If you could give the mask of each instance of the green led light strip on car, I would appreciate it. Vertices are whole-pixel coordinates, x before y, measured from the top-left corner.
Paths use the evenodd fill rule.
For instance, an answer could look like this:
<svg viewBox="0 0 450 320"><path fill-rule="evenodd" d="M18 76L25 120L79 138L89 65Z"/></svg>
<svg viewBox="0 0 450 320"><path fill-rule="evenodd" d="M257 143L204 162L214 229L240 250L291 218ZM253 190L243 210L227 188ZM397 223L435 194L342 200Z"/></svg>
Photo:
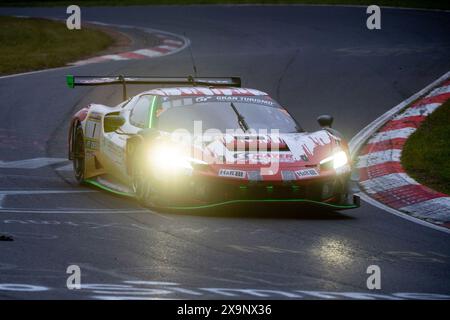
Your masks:
<svg viewBox="0 0 450 320"><path fill-rule="evenodd" d="M149 116L149 122L148 127L151 128L153 127L153 120L155 116L155 109L157 98L158 97L154 96L151 104Z"/></svg>

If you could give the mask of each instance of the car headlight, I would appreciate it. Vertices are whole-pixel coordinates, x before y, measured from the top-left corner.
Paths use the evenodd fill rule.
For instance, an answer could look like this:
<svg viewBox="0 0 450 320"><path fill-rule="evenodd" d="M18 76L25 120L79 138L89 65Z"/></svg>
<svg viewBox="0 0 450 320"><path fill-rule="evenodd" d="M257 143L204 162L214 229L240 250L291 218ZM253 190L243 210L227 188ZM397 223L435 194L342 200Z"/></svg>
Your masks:
<svg viewBox="0 0 450 320"><path fill-rule="evenodd" d="M149 154L149 161L151 166L158 170L167 171L172 171L178 169L192 169L192 163L203 163L203 161L195 159L191 157L186 155L182 148L172 145L161 144L154 147L150 149Z"/></svg>
<svg viewBox="0 0 450 320"><path fill-rule="evenodd" d="M348 164L348 159L347 155L344 151L341 151L337 152L331 156L326 158L319 162L321 166L325 166L332 165L333 169L338 169Z"/></svg>

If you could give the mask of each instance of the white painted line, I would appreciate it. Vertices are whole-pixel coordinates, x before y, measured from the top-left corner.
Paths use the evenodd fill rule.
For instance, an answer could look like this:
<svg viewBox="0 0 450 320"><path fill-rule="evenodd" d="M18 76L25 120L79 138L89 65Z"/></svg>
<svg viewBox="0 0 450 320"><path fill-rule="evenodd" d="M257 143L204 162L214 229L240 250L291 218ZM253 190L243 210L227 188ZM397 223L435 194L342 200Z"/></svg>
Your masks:
<svg viewBox="0 0 450 320"><path fill-rule="evenodd" d="M7 195L24 195L43 194L51 194L72 193L80 193L93 192L97 192L94 190L75 189L65 190L54 190L37 189L33 190L0 190L0 209L5 209L3 206L3 202Z"/></svg>
<svg viewBox="0 0 450 320"><path fill-rule="evenodd" d="M164 38L163 43L170 44L178 45L177 46L177 48L184 43L181 41L170 39L165 39Z"/></svg>
<svg viewBox="0 0 450 320"><path fill-rule="evenodd" d="M407 185L419 185L415 180L411 178L405 173L394 173L375 178L373 178L360 182L360 184L364 189L367 193L372 194L376 194L375 193L387 191L391 189L396 188Z"/></svg>
<svg viewBox="0 0 450 320"><path fill-rule="evenodd" d="M416 128L409 127L405 127L405 128L379 132L373 135L373 137L369 139L367 143L370 144L381 142L398 138L408 138L415 130L416 132Z"/></svg>
<svg viewBox="0 0 450 320"><path fill-rule="evenodd" d="M58 168L55 169L58 171L73 171L73 164L71 163L68 164Z"/></svg>
<svg viewBox="0 0 450 320"><path fill-rule="evenodd" d="M384 163L389 162L399 162L400 160L401 154L401 150L397 149L391 149L387 150L369 153L365 155L359 157L358 160L356 167L359 168L363 168Z"/></svg>
<svg viewBox="0 0 450 320"><path fill-rule="evenodd" d="M75 65L70 65L68 66L64 66L55 68L51 68L47 69L33 71L15 74L8 75L4 76L0 76L0 80L10 78L24 76L47 72L56 71L73 68L78 67Z"/></svg>
<svg viewBox="0 0 450 320"><path fill-rule="evenodd" d="M408 214L404 213L400 211L387 206L380 202L379 202L362 192L361 192L357 195L359 195L361 199L370 204L383 210L414 223L434 229L443 232L450 234L450 229L436 225L432 223L414 217Z"/></svg>
<svg viewBox="0 0 450 320"><path fill-rule="evenodd" d="M442 94L450 93L450 84L449 86L445 86L439 87L435 89L429 94L425 97L431 97L436 96Z"/></svg>
<svg viewBox="0 0 450 320"><path fill-rule="evenodd" d="M52 158L42 157L40 158L36 158L28 159L13 161L0 161L0 168L19 169L35 169L51 165L58 163L67 162L68 160L64 158Z"/></svg>
<svg viewBox="0 0 450 320"><path fill-rule="evenodd" d="M110 26L111 24L101 22L97 22L93 21L95 22L89 22L89 23L101 26Z"/></svg>
<svg viewBox="0 0 450 320"><path fill-rule="evenodd" d="M176 49L179 47L167 45L160 45L156 47L158 47L158 48L170 50Z"/></svg>
<svg viewBox="0 0 450 320"><path fill-rule="evenodd" d="M424 105L417 107L413 107L409 108L404 112L394 117L393 120L398 120L409 117L418 116L427 116L430 114L442 104L440 103L431 103L429 104Z"/></svg>
<svg viewBox="0 0 450 320"><path fill-rule="evenodd" d="M117 61L124 60L130 60L129 58L123 57L119 55L115 54L110 54L112 55L107 55L101 56L101 58L106 59Z"/></svg>
<svg viewBox="0 0 450 320"><path fill-rule="evenodd" d="M450 197L442 197L436 198L400 208L399 210L409 212L414 216L418 218L427 219L435 219L441 221L448 221L450 214Z"/></svg>
<svg viewBox="0 0 450 320"><path fill-rule="evenodd" d="M143 55L149 57L155 57L160 56L163 54L160 52L149 49L141 49L133 51L134 53Z"/></svg>
<svg viewBox="0 0 450 320"><path fill-rule="evenodd" d="M145 214L149 214L171 221L175 219L169 215L167 215L148 209L112 209L90 208L61 208L57 209L53 208L39 208L41 209L25 208L11 207L5 208L0 206L0 214L16 213L31 214ZM140 228L144 230L147 230L136 224L133 224L133 226ZM0 193L0 199L3 197ZM90 192L96 192L95 190Z"/></svg>
<svg viewBox="0 0 450 320"><path fill-rule="evenodd" d="M151 211L142 209L142 210L137 209L135 210L122 210L110 209L112 210L104 209L105 210L99 209L51 209L39 209L17 208L0 208L0 213L21 213L44 214L50 214L48 213L55 214L109 214L116 213L123 214L144 213L149 214L147 213L152 213Z"/></svg>
<svg viewBox="0 0 450 320"><path fill-rule="evenodd" d="M65 190L61 189L57 190L51 189L35 189L33 190L0 190L0 195L22 195L43 194L54 194L75 193L84 193L99 192L95 190L83 189L71 189Z"/></svg>

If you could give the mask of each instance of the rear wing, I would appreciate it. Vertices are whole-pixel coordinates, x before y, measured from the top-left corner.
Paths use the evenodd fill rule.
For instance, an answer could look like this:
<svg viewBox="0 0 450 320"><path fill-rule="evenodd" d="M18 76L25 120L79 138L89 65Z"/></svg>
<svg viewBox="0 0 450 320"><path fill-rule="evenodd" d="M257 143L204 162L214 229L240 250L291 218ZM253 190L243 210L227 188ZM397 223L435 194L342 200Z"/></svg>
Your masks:
<svg viewBox="0 0 450 320"><path fill-rule="evenodd" d="M69 88L73 88L76 86L87 86L110 85L121 84L123 87L123 97L125 101L127 98L126 85L130 84L168 85L183 85L196 86L225 87L241 87L241 79L238 77L194 77L190 76L186 77L158 77L136 76L89 76L80 76L66 75L66 82Z"/></svg>

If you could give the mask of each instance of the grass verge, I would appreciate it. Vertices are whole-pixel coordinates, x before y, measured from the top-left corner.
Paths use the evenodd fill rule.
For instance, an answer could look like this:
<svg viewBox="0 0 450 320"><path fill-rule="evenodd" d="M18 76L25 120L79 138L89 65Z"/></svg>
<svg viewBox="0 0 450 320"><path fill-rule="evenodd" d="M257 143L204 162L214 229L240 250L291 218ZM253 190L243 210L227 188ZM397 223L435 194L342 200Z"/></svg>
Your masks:
<svg viewBox="0 0 450 320"><path fill-rule="evenodd" d="M63 66L68 63L90 56L95 53L105 49L114 43L113 38L101 31L94 29L84 27L80 30L68 30L64 23L42 19L28 18L20 18L0 16L0 75L16 73L48 68Z"/></svg>
<svg viewBox="0 0 450 320"><path fill-rule="evenodd" d="M376 1L366 0L79 0L75 3L80 6L109 6L142 5L167 5L202 4L291 4L297 4L295 3L305 4L358 5L367 5L376 4L380 6L401 7L417 8L436 9L450 9L450 2L447 0L381 0ZM74 3L73 1L61 0L39 1L3 0L1 0L1 6L67 6Z"/></svg>
<svg viewBox="0 0 450 320"><path fill-rule="evenodd" d="M401 161L402 165L409 175L421 183L433 189L450 195L450 100L449 100L432 113L412 135L408 139L402 151Z"/></svg>

